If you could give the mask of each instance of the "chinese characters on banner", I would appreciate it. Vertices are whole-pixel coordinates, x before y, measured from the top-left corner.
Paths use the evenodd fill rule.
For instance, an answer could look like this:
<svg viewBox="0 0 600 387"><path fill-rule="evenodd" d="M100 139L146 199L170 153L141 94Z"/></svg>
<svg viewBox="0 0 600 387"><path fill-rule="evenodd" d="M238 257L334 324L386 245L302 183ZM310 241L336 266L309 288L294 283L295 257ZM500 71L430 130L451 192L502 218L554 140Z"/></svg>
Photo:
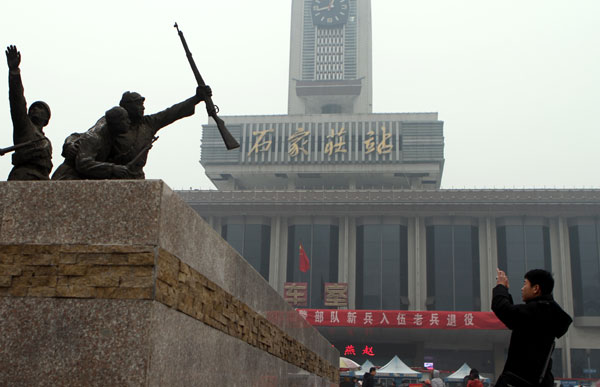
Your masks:
<svg viewBox="0 0 600 387"><path fill-rule="evenodd" d="M506 329L503 323L499 321L493 312L435 311L376 310L346 310L297 309L299 313L312 325L316 326L345 327L380 327L434 329L483 329L494 330Z"/></svg>
<svg viewBox="0 0 600 387"><path fill-rule="evenodd" d="M344 356L356 356L357 354L354 346L352 345L347 345L344 352ZM375 354L372 346L367 346L365 345L364 349L363 349L361 354L364 355L371 356L375 356Z"/></svg>
<svg viewBox="0 0 600 387"><path fill-rule="evenodd" d="M348 283L325 283L324 288L325 292L325 296L324 305L334 307L348 307Z"/></svg>
<svg viewBox="0 0 600 387"><path fill-rule="evenodd" d="M390 130L383 125L376 130L370 129L365 133L365 137L362 141L361 147L366 155L373 153L383 155L391 153L394 148L392 141L392 134ZM338 129L329 128L329 132L324 138L322 153L329 158L341 153L348 153L347 134L346 128L342 127ZM311 132L301 127L297 127L290 135L287 139L287 152L290 158L294 159L301 155L307 156L310 154L308 147L310 140ZM248 156L271 152L275 134L275 128L252 131L251 145L247 154Z"/></svg>
<svg viewBox="0 0 600 387"><path fill-rule="evenodd" d="M307 306L308 287L306 282L302 283L286 282L284 285L284 298L286 302L293 306Z"/></svg>

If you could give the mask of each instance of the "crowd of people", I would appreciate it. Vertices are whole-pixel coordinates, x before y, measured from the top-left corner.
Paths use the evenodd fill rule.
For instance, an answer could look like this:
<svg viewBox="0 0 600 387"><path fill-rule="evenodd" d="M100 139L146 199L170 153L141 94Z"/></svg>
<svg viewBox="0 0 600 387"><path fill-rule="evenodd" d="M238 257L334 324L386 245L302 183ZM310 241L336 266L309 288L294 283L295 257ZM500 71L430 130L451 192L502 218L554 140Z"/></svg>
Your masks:
<svg viewBox="0 0 600 387"><path fill-rule="evenodd" d="M375 376L377 372L376 367L371 367L369 371L364 374L361 380L358 379L360 378L347 376L343 377L340 383L340 387L355 387L359 386L364 387L371 387L384 386L376 380ZM431 379L426 379L418 383L415 382L409 384L412 386L420 384L423 387L446 387L446 384L440 376L440 372L437 370L433 370ZM463 379L463 387L484 387L477 369L471 369L470 373ZM396 383L392 382L391 387L397 387ZM408 386L409 383L405 383L397 386Z"/></svg>

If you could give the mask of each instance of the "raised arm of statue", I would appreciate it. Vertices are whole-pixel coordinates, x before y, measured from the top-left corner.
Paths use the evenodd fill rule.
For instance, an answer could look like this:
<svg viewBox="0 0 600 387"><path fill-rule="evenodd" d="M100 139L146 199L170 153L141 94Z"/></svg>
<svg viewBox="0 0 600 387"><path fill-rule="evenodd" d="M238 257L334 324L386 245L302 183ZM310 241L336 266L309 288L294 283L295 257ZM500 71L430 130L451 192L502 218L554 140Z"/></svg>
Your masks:
<svg viewBox="0 0 600 387"><path fill-rule="evenodd" d="M154 129L155 133L162 128L169 125L179 119L193 115L195 111L195 105L196 105L212 95L212 91L209 86L198 86L196 90L196 95L184 101L174 105L160 112L146 116L145 119L150 126Z"/></svg>
<svg viewBox="0 0 600 387"><path fill-rule="evenodd" d="M21 78L19 66L21 61L21 54L14 45L12 45L7 47L6 52L7 62L9 69L9 99L12 121L16 123L15 128L24 128L28 127L22 123L26 120L28 120L27 111L27 104L24 95L24 89Z"/></svg>

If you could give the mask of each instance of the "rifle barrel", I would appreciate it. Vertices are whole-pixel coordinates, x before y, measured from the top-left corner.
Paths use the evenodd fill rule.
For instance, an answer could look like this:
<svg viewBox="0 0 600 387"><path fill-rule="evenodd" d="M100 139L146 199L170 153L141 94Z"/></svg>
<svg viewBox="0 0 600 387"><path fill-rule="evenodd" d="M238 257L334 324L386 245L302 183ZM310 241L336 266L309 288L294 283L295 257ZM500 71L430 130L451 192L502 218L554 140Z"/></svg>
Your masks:
<svg viewBox="0 0 600 387"><path fill-rule="evenodd" d="M19 149L41 140L31 140L29 141L4 148L0 148L0 156L6 155L5 154Z"/></svg>
<svg viewBox="0 0 600 387"><path fill-rule="evenodd" d="M205 97L205 104L208 115L212 117L216 124L220 134L228 150L229 150L241 147L235 138L234 138L226 127L224 122L217 114L217 109L211 97ZM186 54L186 56L199 86L206 86L206 85L196 65L190 50L189 49L182 31L180 31L176 22L174 26L177 30Z"/></svg>

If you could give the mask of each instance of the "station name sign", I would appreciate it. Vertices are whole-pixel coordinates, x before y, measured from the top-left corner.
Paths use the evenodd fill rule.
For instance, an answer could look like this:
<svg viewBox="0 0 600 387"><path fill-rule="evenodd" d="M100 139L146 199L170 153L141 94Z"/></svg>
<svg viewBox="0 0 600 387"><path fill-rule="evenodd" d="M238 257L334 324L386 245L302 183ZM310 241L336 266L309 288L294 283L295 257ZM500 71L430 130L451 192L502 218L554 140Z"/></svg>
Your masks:
<svg viewBox="0 0 600 387"><path fill-rule="evenodd" d="M346 154L357 149L364 155L384 155L391 154L398 145L392 130L384 125L366 129L351 135L345 127L332 127L322 130L317 133L300 126L278 134L274 128L265 128L251 131L249 137L249 143L244 156L249 159L260 155L278 152L286 153L291 161L300 157L310 157L318 153L321 159L327 159Z"/></svg>

